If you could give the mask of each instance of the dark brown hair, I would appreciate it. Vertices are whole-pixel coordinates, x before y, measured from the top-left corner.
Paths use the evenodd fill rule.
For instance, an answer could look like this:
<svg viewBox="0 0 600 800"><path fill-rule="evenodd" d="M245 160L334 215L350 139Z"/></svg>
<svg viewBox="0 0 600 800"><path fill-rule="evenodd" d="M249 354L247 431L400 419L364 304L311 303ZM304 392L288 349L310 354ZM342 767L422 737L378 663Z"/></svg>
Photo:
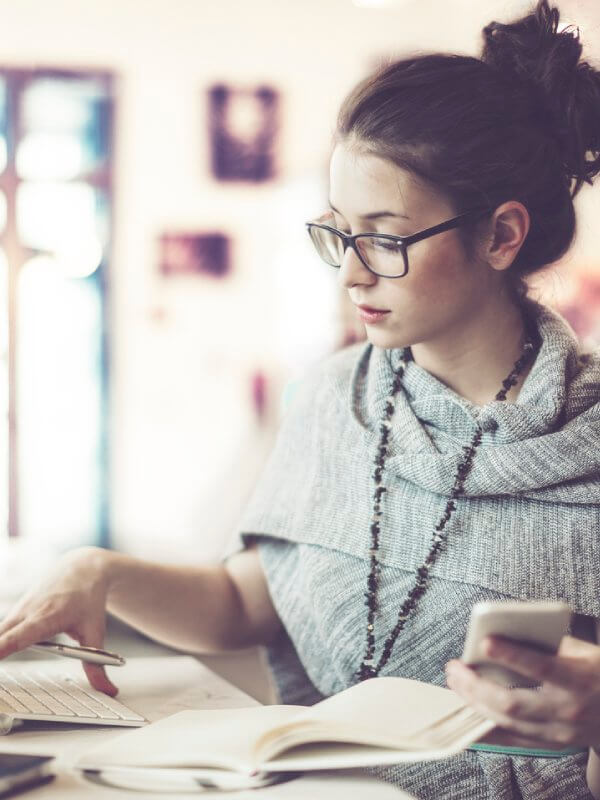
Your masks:
<svg viewBox="0 0 600 800"><path fill-rule="evenodd" d="M484 43L481 58L437 53L414 56L390 64L361 82L346 98L339 112L336 140L356 143L361 151L377 154L410 171L445 195L458 213L482 205L495 207L508 200L522 201L531 216L531 228L509 272L514 286L522 294L526 289L524 277L561 257L568 249L575 234L575 214L572 200L584 182L590 183L600 169L600 74L587 63L579 61L582 50L578 30L569 27L558 33L559 11L540 0L530 14L510 24L492 22L483 29ZM459 230L468 253L473 253L475 227Z"/></svg>

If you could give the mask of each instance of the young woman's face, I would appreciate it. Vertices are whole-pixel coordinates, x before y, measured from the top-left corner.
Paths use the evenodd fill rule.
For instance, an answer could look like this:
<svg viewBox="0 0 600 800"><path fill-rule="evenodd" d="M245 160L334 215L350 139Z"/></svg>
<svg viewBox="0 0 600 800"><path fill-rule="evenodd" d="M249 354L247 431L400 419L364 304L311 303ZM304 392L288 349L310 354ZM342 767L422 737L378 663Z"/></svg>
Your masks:
<svg viewBox="0 0 600 800"><path fill-rule="evenodd" d="M338 276L354 304L389 311L374 321L365 321L368 339L376 346L392 348L427 342L433 344L442 338L459 334L491 292L497 290L497 275L486 264L469 262L456 229L432 236L408 247L408 274L396 279L378 277L368 271L351 248L346 249ZM330 203L334 208L335 228L348 233L370 232L409 235L454 217L457 213L444 197L434 192L405 170L378 156L358 152L343 144L338 144L333 152L330 168ZM365 216L388 211L386 216L368 220Z"/></svg>

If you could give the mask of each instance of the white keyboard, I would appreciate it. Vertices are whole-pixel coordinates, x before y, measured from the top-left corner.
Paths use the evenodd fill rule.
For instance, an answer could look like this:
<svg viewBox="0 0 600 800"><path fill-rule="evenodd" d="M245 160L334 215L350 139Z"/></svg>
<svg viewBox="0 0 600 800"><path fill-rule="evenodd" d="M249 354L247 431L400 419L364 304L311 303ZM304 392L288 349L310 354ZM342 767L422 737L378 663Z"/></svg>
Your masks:
<svg viewBox="0 0 600 800"><path fill-rule="evenodd" d="M131 726L140 726L146 723L146 719L116 700L66 675L51 674L35 668L21 670L17 673L0 668L0 733L9 732L13 720L35 720L104 725Z"/></svg>

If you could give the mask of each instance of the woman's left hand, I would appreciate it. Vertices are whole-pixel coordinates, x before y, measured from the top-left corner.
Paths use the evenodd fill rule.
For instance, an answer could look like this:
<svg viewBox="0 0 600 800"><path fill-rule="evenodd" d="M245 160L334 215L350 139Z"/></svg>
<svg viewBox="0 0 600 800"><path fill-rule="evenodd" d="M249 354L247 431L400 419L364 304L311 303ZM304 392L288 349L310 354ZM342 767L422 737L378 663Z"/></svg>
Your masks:
<svg viewBox="0 0 600 800"><path fill-rule="evenodd" d="M574 746L592 746L600 755L600 646L565 635L562 641L557 655L548 655L523 644L499 637L486 637L483 646L486 657L542 684L538 689L508 689L478 676L475 671L458 660L452 660L446 664L447 685L473 707L498 724L495 741L521 746L557 749Z"/></svg>

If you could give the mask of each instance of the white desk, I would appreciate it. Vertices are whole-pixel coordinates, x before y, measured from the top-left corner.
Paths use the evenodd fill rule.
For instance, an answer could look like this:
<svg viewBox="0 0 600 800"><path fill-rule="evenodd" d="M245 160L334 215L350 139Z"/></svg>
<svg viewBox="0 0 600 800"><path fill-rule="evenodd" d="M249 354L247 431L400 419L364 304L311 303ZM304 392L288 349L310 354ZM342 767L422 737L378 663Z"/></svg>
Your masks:
<svg viewBox="0 0 600 800"><path fill-rule="evenodd" d="M217 675L193 657L179 656L129 658L124 668L109 668L109 673L120 689L119 699L152 722L184 708L220 708L258 705L257 701ZM28 723L26 727L0 738L0 750L57 756L55 767L57 778L49 784L35 788L23 796L38 800L76 800L91 798L109 800L131 800L142 795L161 800L190 796L190 793L151 793L112 788L92 783L69 767L85 750L111 737L122 735L126 728L36 723ZM314 773L289 782L255 790L224 794L205 791L192 794L210 800L227 797L236 800L305 800L321 797L332 800L410 800L410 796L357 770ZM66 659L53 659L43 665L78 676L82 673L80 663ZM3 663L6 668L19 669L19 664L12 659Z"/></svg>

